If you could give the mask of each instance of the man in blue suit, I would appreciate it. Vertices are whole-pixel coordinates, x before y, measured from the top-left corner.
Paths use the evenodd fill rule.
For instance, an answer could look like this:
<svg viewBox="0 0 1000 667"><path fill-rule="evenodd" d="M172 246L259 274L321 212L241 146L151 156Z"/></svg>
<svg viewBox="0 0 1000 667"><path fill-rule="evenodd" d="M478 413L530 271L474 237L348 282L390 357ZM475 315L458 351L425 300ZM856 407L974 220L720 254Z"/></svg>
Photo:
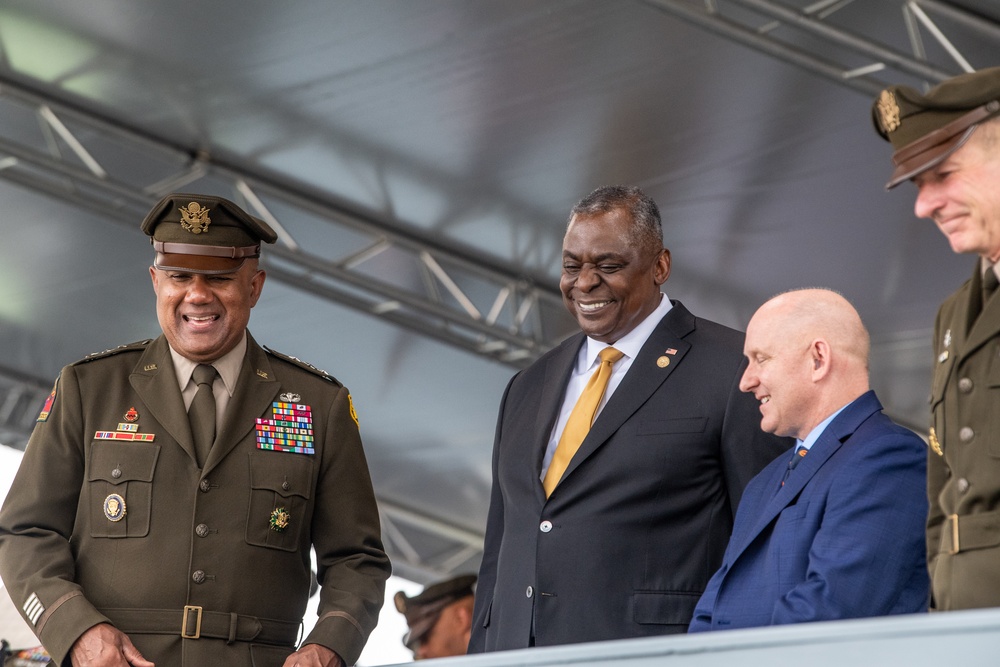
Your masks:
<svg viewBox="0 0 1000 667"><path fill-rule="evenodd" d="M926 446L919 437L883 416L880 402L869 388L868 371L869 337L856 311L843 297L829 290L813 289L783 293L764 304L752 318L746 333L745 354L749 362L739 387L759 400L763 431L798 439L795 454L779 456L750 482L742 497L723 562L697 604L689 632L919 612L927 610L929 581L925 563L924 525L928 509L925 488Z"/></svg>

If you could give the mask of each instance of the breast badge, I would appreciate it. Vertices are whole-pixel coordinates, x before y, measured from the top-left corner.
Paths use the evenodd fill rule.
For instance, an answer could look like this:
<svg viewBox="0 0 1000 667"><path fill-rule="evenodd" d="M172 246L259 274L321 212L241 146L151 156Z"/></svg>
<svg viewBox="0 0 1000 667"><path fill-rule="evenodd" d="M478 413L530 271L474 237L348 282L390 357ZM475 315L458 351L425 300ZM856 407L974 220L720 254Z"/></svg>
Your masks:
<svg viewBox="0 0 1000 667"><path fill-rule="evenodd" d="M270 516L269 523L269 529L279 533L284 531L288 527L290 520L290 516L287 510L283 507L278 507L273 510Z"/></svg>
<svg viewBox="0 0 1000 667"><path fill-rule="evenodd" d="M115 493L107 496L103 504L104 514L109 521L118 522L126 516L127 510L124 498L120 495Z"/></svg>

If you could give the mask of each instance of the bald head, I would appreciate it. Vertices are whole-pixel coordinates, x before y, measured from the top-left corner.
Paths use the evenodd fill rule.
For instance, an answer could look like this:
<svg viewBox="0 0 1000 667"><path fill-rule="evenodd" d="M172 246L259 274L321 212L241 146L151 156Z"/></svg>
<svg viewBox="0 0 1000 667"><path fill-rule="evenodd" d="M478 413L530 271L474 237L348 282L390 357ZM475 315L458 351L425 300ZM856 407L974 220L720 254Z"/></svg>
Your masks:
<svg viewBox="0 0 1000 667"><path fill-rule="evenodd" d="M745 346L748 365L741 382L741 389L754 394L761 403L762 429L779 435L803 438L824 419L868 390L869 336L857 312L844 297L828 289L805 289L787 292L774 297L759 308L748 325Z"/></svg>

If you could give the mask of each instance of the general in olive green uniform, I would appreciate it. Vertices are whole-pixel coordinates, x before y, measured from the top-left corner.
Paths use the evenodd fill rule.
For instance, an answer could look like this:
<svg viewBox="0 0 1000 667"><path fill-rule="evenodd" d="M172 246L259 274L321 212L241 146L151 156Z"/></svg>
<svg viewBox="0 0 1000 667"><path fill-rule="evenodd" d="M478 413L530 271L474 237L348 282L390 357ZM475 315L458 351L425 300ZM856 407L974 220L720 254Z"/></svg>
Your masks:
<svg viewBox="0 0 1000 667"><path fill-rule="evenodd" d="M934 367L931 397L932 424L929 434L928 489L930 504L927 545L933 597L931 609L946 610L1000 606L1000 298L994 290L1000 257L1000 126L1000 67L952 78L925 93L901 85L884 90L872 108L876 129L894 145L894 172L887 188L912 179L917 186L916 214L935 221L956 252L979 255L971 278L942 304L937 317L933 341Z"/></svg>
<svg viewBox="0 0 1000 667"><path fill-rule="evenodd" d="M245 330L245 321L230 332L235 346L219 362L215 394L228 394L218 415L215 441L203 459L197 450L182 388L195 364L180 356L170 335L97 354L64 368L40 417L0 517L0 570L9 593L54 659L62 664L81 635L104 622L125 633L142 655L159 666L281 665L296 648L311 586L310 548L317 550L320 618L303 643L329 648L349 664L356 661L376 621L390 567L381 543L377 510L353 406L347 389L324 372L259 346ZM274 238L271 230L223 199L175 194L153 210L143 227L157 240L156 224L172 217L180 207L212 219L215 228L157 246L157 266L185 263L204 246L227 247ZM157 269L174 280L228 285L233 274L225 272L245 258L209 259L206 275L188 273L186 265ZM225 298L209 299L206 286L192 302L203 313L197 325L212 333L213 317L224 322L233 309ZM164 320L158 287L158 315Z"/></svg>

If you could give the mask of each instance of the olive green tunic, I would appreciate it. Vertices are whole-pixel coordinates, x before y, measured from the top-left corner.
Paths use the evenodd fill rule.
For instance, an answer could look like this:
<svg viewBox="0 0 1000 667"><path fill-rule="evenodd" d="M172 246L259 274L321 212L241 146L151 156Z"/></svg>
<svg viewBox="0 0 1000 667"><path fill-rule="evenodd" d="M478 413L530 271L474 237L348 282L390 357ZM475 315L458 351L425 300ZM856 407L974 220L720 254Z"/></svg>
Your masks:
<svg viewBox="0 0 1000 667"><path fill-rule="evenodd" d="M234 394L204 469L197 468L190 429L166 340L162 337L92 356L62 370L49 404L40 416L0 516L0 572L12 598L57 663L61 663L77 638L95 624L108 621L127 633L144 656L159 665L213 666L280 665L297 644L310 586L310 547L316 547L320 588L319 620L304 642L326 645L350 664L356 661L377 619L390 566L382 547L377 509L349 391L323 372L258 346L248 335L248 348ZM266 427L276 421L276 401L310 407L312 454L270 450L258 446Z"/></svg>
<svg viewBox="0 0 1000 667"><path fill-rule="evenodd" d="M980 311L981 274L978 261L973 277L943 303L937 317L933 342L935 359L931 399L932 419L928 465L928 489L930 504L927 547L933 595L933 609L946 610L1000 606L1000 294L995 293Z"/></svg>

